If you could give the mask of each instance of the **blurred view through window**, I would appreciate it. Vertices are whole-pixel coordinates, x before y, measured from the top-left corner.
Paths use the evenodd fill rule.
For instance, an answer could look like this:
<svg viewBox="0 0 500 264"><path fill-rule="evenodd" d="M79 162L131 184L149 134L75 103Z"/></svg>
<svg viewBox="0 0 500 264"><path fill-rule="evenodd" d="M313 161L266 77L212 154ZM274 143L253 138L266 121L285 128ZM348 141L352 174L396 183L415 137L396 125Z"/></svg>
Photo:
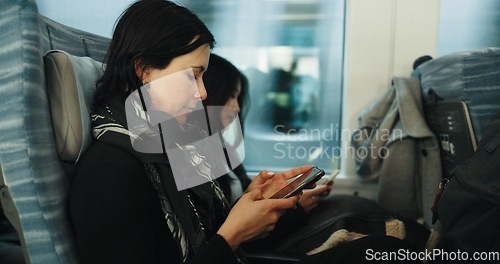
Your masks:
<svg viewBox="0 0 500 264"><path fill-rule="evenodd" d="M329 171L336 167L340 153L342 77L345 5L344 1L332 0L266 0L240 1L222 0L200 1L189 0L180 2L193 11L204 21L215 36L217 43L214 52L228 59L244 72L249 80L250 105L247 112L239 115L245 117L244 130L246 154L244 163L248 171L259 171L265 169L278 171L304 164L315 164Z"/></svg>

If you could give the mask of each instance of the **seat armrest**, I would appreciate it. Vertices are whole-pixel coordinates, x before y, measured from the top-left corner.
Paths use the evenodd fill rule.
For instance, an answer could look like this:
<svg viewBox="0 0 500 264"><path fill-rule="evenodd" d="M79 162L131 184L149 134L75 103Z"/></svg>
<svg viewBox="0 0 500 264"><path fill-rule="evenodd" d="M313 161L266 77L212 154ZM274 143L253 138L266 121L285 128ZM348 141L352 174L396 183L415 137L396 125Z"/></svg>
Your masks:
<svg viewBox="0 0 500 264"><path fill-rule="evenodd" d="M30 260L26 245L23 234L22 227L20 220L18 211L13 201L8 187L4 178L3 169L0 163L0 210L3 210L3 213L7 219L18 233L21 245L24 256L26 263L30 263Z"/></svg>

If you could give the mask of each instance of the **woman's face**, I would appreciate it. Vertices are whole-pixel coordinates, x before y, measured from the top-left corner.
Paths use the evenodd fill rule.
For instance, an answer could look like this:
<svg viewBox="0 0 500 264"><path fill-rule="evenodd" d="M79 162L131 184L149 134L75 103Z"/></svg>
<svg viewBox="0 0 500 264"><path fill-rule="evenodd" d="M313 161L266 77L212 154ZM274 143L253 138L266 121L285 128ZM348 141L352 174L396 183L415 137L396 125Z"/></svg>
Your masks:
<svg viewBox="0 0 500 264"><path fill-rule="evenodd" d="M202 77L208 66L210 54L210 46L206 44L189 53L182 55L173 59L167 67L163 69L156 69L152 68L148 70L143 75L143 83L149 83L147 90L151 98L151 104L150 108L154 110L164 112L176 118L177 122L181 124L185 122L187 115L192 112L200 101L206 99L207 95Z"/></svg>
<svg viewBox="0 0 500 264"><path fill-rule="evenodd" d="M240 96L241 90L241 82L238 82L238 85L237 85L235 94L231 97L228 100L225 104L221 111L221 120L223 127L226 127L235 119L237 115L240 111L240 109L238 101L238 97Z"/></svg>

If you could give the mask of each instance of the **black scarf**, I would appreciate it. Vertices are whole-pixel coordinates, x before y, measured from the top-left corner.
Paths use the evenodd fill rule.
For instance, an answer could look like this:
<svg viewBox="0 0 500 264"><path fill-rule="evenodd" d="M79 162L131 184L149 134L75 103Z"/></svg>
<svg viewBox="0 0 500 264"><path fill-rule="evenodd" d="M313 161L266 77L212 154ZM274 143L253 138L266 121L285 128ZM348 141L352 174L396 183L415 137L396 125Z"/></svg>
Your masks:
<svg viewBox="0 0 500 264"><path fill-rule="evenodd" d="M172 170L176 168L169 161L164 149L189 144L184 138L203 138L207 134L194 126L182 127L178 125L167 124L169 129L163 133L169 133L169 138L176 139L170 142L163 142L163 153L155 154L142 153L135 150L132 146L130 133L127 127L127 120L125 114L125 105L123 101L116 99L109 101L105 107L96 109L92 115L92 128L95 139L110 143L126 150L138 158L144 165L145 171L158 194L168 227L177 242L184 261L194 254L207 242L206 237L211 237L218 229L226 218L230 208L228 203L223 193L216 183L212 181L186 190L178 191L174 179ZM162 137L162 132L158 130L159 126L148 129L144 134L132 136L135 140L133 145L142 143L149 144L156 142L155 137ZM170 119L170 122L175 122L175 119ZM205 157L203 154L198 156Z"/></svg>

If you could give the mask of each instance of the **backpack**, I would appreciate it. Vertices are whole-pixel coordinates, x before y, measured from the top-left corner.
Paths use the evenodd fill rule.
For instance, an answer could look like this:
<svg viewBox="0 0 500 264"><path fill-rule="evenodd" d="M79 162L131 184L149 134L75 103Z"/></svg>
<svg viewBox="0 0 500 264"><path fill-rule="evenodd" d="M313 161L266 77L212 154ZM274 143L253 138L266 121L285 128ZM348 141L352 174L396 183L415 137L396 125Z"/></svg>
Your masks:
<svg viewBox="0 0 500 264"><path fill-rule="evenodd" d="M442 242L444 247L452 251L483 252L500 251L500 132L500 111L490 122L484 134L474 155L453 170L450 179L445 179L445 188L437 205L437 210L442 227Z"/></svg>

